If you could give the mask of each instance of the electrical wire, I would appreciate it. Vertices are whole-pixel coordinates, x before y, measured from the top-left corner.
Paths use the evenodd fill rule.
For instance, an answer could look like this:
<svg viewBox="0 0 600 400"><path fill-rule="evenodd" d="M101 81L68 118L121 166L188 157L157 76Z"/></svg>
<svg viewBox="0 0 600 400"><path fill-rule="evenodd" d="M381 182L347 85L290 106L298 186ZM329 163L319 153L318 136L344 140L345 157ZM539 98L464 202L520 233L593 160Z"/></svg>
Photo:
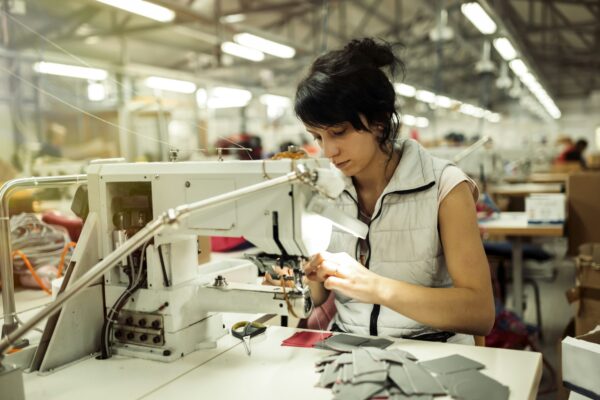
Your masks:
<svg viewBox="0 0 600 400"><path fill-rule="evenodd" d="M41 289L49 295L52 294L51 290L45 285L41 278L40 278L31 264L27 256L20 250L13 250L12 255L13 259L17 255L22 259L25 265L30 272L32 276Z"/></svg>
<svg viewBox="0 0 600 400"><path fill-rule="evenodd" d="M143 279L143 275L142 271L144 265L146 249L149 243L149 241L142 246L139 265L136 273L133 261L133 257L128 257L131 268L128 273L129 283L125 291L120 296L109 311L105 320L101 337L101 359L106 359L111 357L110 348L110 340L112 333L113 324L118 321L117 317L121 310L129 299L144 283L147 279ZM134 271L137 275L133 278Z"/></svg>

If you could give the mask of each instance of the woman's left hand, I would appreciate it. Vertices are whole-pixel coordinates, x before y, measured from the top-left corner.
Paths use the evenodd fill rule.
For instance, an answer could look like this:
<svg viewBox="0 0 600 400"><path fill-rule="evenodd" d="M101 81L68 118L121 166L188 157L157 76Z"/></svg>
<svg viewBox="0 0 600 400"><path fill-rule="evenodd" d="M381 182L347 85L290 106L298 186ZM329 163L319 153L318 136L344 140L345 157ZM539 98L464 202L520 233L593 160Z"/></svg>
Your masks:
<svg viewBox="0 0 600 400"><path fill-rule="evenodd" d="M329 290L335 290L346 296L365 303L378 304L380 286L384 278L372 272L358 262L346 253L332 253L324 252L319 254L321 255L322 261L318 268L321 269L322 273L328 276L324 283L325 288Z"/></svg>

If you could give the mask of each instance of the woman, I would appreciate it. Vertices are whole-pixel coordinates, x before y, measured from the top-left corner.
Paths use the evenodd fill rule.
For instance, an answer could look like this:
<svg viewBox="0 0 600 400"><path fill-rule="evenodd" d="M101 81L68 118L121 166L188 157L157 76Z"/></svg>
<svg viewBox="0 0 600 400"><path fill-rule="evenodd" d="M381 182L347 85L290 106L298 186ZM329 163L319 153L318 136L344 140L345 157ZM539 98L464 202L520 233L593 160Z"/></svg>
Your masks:
<svg viewBox="0 0 600 400"><path fill-rule="evenodd" d="M474 202L478 194L476 184L450 162L430 156L415 140L398 140L399 119L395 107L395 89L383 69L389 69L392 74L404 65L394 54L392 45L368 39L351 41L344 49L330 52L318 58L298 87L295 102L295 112L326 156L345 175L346 189L336 202L339 208L369 224L369 234L363 241L334 228L329 252L314 255L304 267L315 305L322 305L333 290L337 312L330 329L352 333L390 336L473 344L472 335L486 335L494 323L494 309L489 269L478 231Z"/></svg>

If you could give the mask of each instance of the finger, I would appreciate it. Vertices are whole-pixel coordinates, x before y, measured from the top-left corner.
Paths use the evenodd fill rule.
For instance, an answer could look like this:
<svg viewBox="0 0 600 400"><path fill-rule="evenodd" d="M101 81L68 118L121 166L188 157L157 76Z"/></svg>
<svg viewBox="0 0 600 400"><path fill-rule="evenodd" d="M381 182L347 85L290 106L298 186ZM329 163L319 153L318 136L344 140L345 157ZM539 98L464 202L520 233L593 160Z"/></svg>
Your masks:
<svg viewBox="0 0 600 400"><path fill-rule="evenodd" d="M320 265L318 269L318 274L324 276L328 276L345 277L346 275L345 270L342 265L332 261L324 260Z"/></svg>
<svg viewBox="0 0 600 400"><path fill-rule="evenodd" d="M324 287L329 290L337 290L342 291L347 288L348 285L347 280L333 276L328 277L324 282Z"/></svg>
<svg viewBox="0 0 600 400"><path fill-rule="evenodd" d="M271 274L266 273L263 277L262 285L273 285L273 281L270 275Z"/></svg>
<svg viewBox="0 0 600 400"><path fill-rule="evenodd" d="M309 265L312 267L317 267L323 260L323 254L327 254L325 253L317 253L310 257L309 261Z"/></svg>

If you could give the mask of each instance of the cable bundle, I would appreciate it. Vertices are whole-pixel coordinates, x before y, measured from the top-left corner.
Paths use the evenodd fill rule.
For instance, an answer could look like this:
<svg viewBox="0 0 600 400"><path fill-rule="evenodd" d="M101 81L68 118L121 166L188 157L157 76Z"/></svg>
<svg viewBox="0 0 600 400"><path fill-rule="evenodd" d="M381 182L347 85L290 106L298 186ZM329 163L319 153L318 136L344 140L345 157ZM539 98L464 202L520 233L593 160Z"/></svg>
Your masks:
<svg viewBox="0 0 600 400"><path fill-rule="evenodd" d="M13 253L13 267L15 274L19 275L20 282L29 287L32 276L39 287L50 293L48 287L51 280L59 276L64 267L66 251L74 245L69 240L68 233L61 228L47 224L39 220L35 214L23 213L10 218L11 241ZM39 275L46 279L41 279Z"/></svg>

